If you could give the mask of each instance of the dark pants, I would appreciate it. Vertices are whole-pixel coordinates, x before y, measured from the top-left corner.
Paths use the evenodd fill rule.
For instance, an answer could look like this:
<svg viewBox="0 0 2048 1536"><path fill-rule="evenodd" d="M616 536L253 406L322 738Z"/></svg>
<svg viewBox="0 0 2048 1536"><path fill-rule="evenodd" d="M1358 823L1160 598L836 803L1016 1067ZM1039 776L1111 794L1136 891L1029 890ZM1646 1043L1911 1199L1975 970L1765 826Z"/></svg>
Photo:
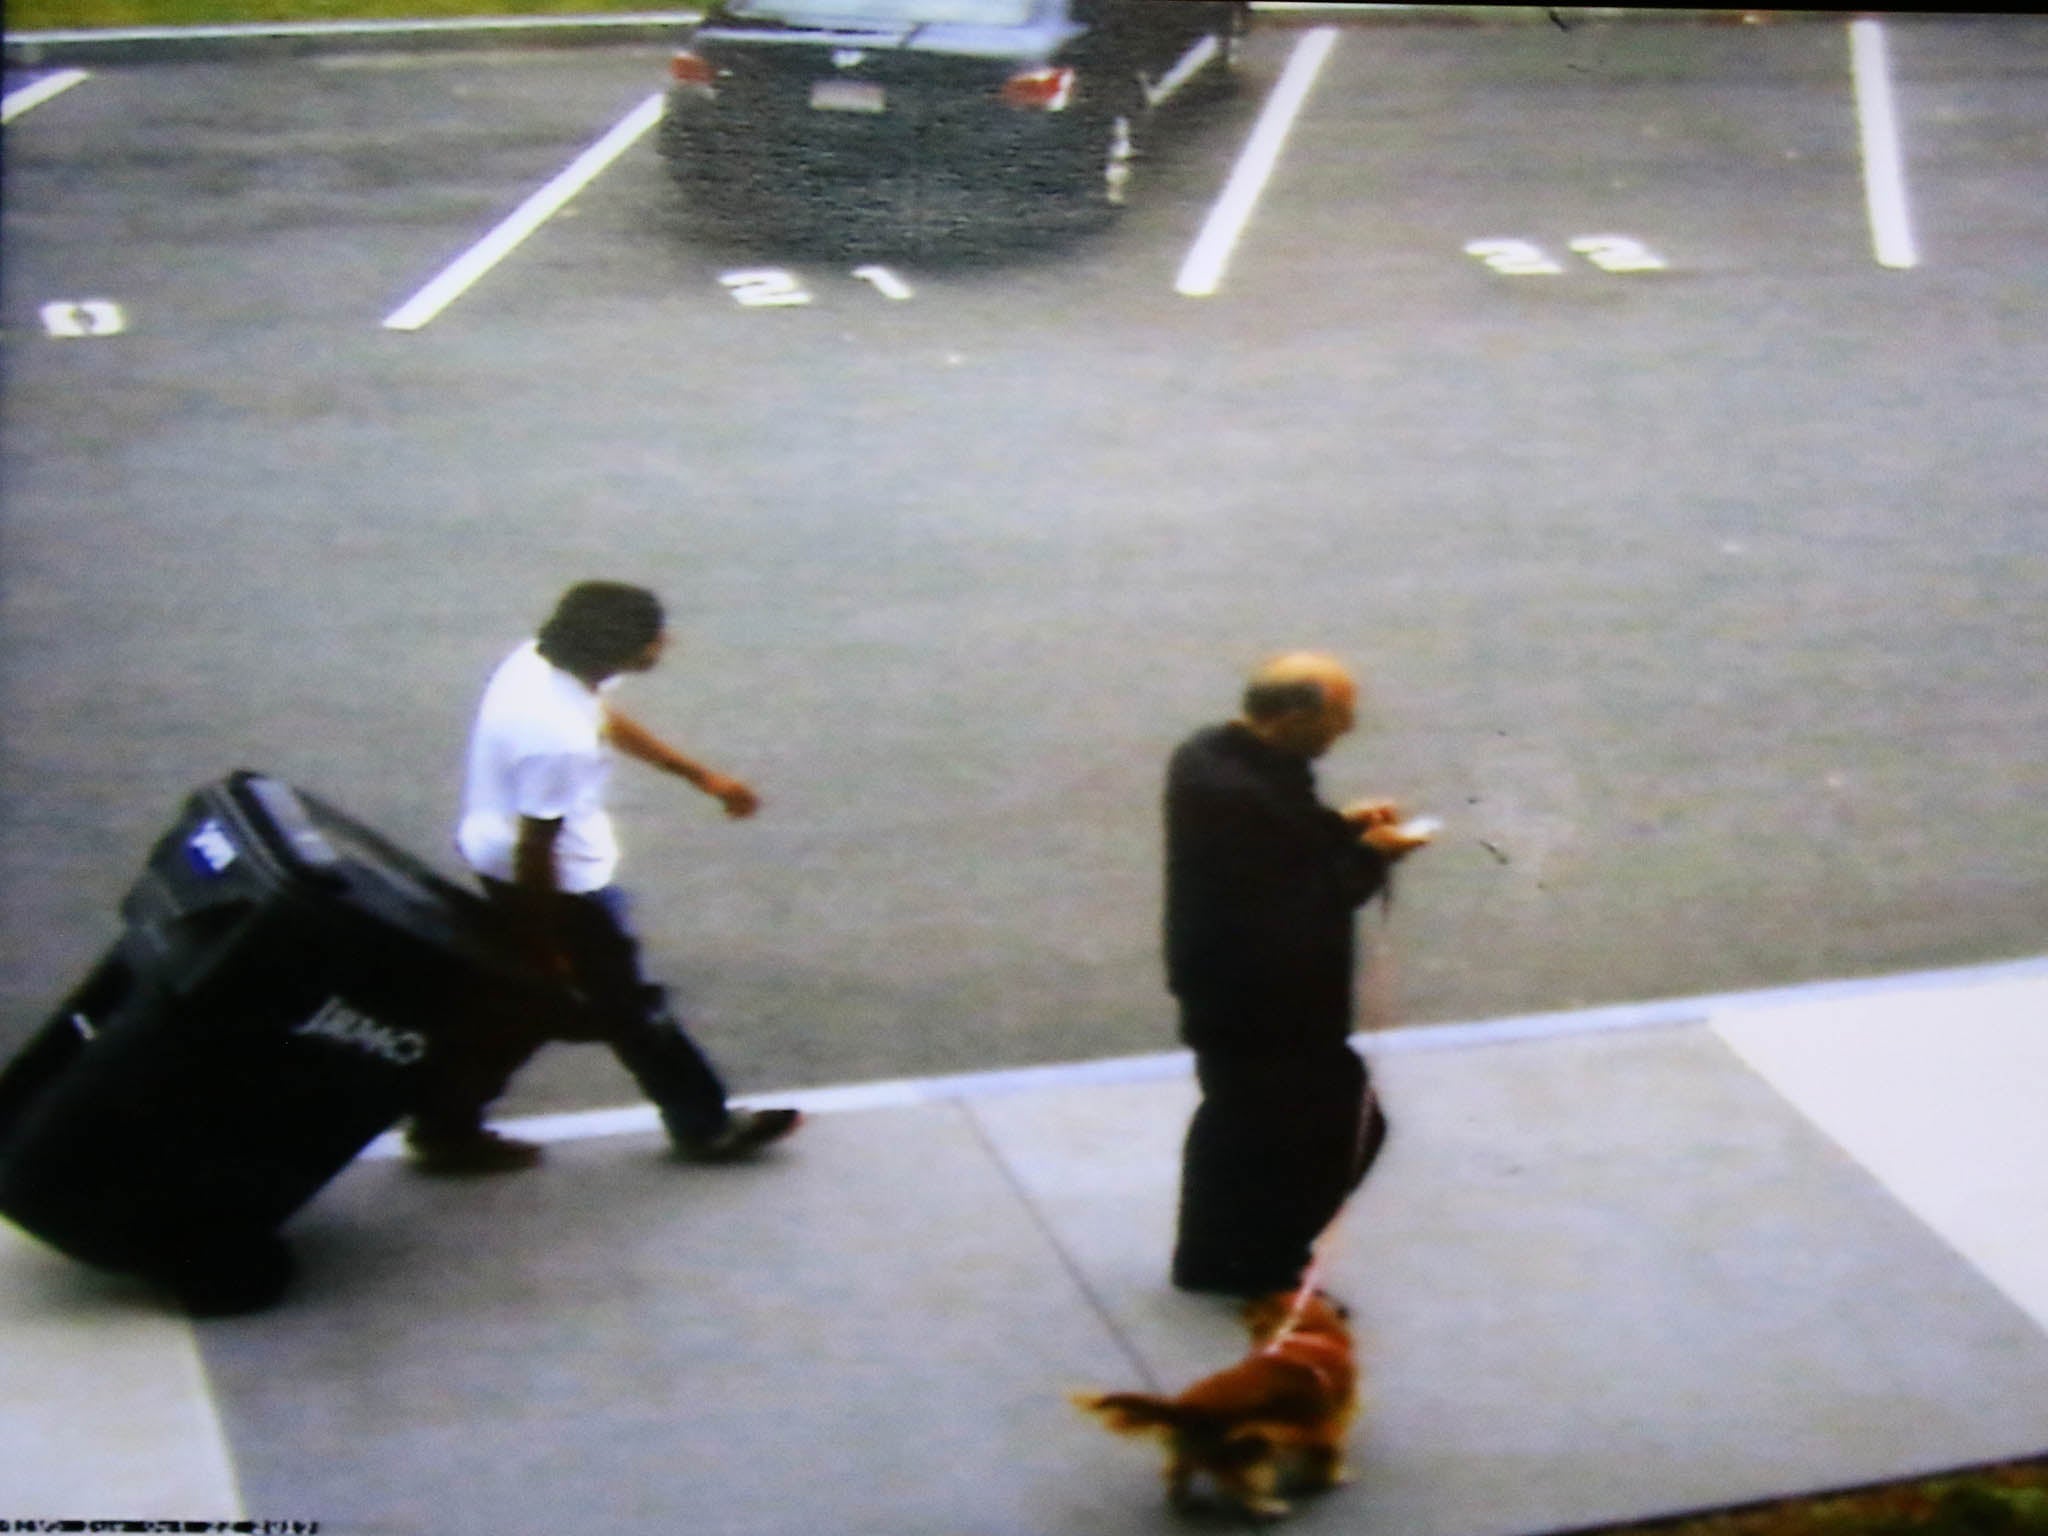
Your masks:
<svg viewBox="0 0 2048 1536"><path fill-rule="evenodd" d="M1388 1133L1364 1063L1347 1045L1273 1056L1197 1051L1196 1069L1202 1097L1186 1135L1174 1270L1176 1284L1254 1295L1293 1288L1311 1261L1313 1244L1367 1174Z"/></svg>
<svg viewBox="0 0 2048 1536"><path fill-rule="evenodd" d="M588 1009L573 1026L539 1008L518 1016L499 1019L434 1073L413 1115L416 1134L428 1139L475 1134L488 1107L503 1091L512 1076L543 1044L559 1039L606 1043L661 1114L669 1133L679 1140L701 1139L718 1131L728 1119L725 1084L668 1006L664 990L647 982L640 970L639 945L628 924L626 898L615 886L590 893L550 896L547 922L568 961L571 985L581 993ZM484 879L486 895L506 912L533 899L500 882Z"/></svg>

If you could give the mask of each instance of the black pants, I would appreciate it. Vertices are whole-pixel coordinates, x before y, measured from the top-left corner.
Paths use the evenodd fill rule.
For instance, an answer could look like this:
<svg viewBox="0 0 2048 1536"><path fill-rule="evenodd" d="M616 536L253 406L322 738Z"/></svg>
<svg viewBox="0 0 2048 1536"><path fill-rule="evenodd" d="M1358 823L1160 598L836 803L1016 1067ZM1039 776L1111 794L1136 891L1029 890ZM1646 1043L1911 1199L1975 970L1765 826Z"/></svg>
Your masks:
<svg viewBox="0 0 2048 1536"><path fill-rule="evenodd" d="M606 1043L659 1111L670 1134L679 1140L701 1139L718 1131L728 1119L726 1088L715 1069L670 1010L664 990L647 982L640 969L639 945L627 921L625 898L614 886L593 893L552 895L546 921L569 962L570 981L588 1003L587 1014L573 1027L540 1011L499 1019L433 1072L413 1116L416 1133L427 1138L464 1136L479 1130L486 1110L541 1045L558 1039ZM491 902L507 910L533 899L496 880L482 880Z"/></svg>
<svg viewBox="0 0 2048 1536"><path fill-rule="evenodd" d="M1277 1056L1196 1051L1196 1069L1202 1096L1186 1137L1173 1275L1179 1285L1252 1294L1293 1288L1311 1261L1313 1244L1363 1179L1379 1154L1388 1130L1363 1061L1346 1045Z"/></svg>

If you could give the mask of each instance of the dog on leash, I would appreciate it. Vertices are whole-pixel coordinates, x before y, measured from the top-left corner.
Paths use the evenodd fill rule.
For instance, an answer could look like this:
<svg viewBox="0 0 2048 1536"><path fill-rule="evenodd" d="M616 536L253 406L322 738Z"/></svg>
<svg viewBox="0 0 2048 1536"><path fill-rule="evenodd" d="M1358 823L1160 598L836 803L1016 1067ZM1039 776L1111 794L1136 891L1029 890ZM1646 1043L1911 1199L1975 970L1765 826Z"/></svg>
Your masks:
<svg viewBox="0 0 2048 1536"><path fill-rule="evenodd" d="M1323 1491L1346 1482L1342 1445L1357 1406L1357 1376L1347 1310L1324 1292L1282 1292L1248 1302L1243 1315L1254 1346L1243 1360L1192 1385L1175 1397L1129 1392L1075 1396L1074 1401L1120 1434L1160 1436L1168 1450L1164 1471L1168 1500L1178 1509L1192 1506L1196 1478L1204 1475L1221 1495L1254 1519L1277 1519L1290 1511L1280 1492Z"/></svg>

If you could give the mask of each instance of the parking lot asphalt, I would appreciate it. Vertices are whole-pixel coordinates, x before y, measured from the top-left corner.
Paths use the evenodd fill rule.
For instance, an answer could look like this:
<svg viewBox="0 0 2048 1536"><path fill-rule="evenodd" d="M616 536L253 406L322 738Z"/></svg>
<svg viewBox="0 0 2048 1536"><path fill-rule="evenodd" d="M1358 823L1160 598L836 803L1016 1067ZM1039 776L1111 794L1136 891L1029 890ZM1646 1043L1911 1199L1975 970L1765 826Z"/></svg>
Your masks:
<svg viewBox="0 0 2048 1536"><path fill-rule="evenodd" d="M660 44L403 52L92 67L8 124L0 663L10 726L0 750L0 1042L20 1039L113 935L117 898L185 791L241 764L295 780L444 863L462 735L482 676L571 578L624 572L661 588L678 617L679 655L634 690L642 713L763 791L763 816L730 826L658 783L630 784L623 809L649 949L742 1089L1149 1052L1172 1039L1156 965L1157 774L1176 739L1232 707L1238 675L1268 649L1309 642L1350 655L1371 680L1367 729L1322 769L1331 796L1388 791L1450 823L1373 936L1373 1017L1422 1024L1998 959L2040 947L2048 714L2036 677L2048 592L2034 469L2044 368L2042 102L2048 31L2035 17L1884 19L1919 261L1903 271L1876 258L1848 18L1753 25L1340 26L1215 294L1190 299L1174 281L1308 27L1260 24L1236 98L1200 108L1142 165L1135 206L1113 232L947 259L891 249L821 251L702 228L640 139L429 325L397 332L386 319L660 88ZM619 1103L630 1090L593 1052L559 1051L514 1090L516 1113ZM9 96L55 65L8 69Z"/></svg>

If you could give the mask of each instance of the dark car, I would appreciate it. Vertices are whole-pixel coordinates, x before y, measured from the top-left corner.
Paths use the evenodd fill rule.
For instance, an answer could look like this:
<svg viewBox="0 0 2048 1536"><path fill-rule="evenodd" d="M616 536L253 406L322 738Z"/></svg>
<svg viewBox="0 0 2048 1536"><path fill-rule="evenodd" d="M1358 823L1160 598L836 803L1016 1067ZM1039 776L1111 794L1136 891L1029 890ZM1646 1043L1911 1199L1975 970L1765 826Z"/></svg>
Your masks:
<svg viewBox="0 0 2048 1536"><path fill-rule="evenodd" d="M714 0L673 57L666 112L657 142L683 186L728 213L804 208L829 215L883 210L928 215L1001 193L1032 206L1113 212L1128 197L1135 153L1170 99L1230 81L1249 6L1205 0Z"/></svg>

